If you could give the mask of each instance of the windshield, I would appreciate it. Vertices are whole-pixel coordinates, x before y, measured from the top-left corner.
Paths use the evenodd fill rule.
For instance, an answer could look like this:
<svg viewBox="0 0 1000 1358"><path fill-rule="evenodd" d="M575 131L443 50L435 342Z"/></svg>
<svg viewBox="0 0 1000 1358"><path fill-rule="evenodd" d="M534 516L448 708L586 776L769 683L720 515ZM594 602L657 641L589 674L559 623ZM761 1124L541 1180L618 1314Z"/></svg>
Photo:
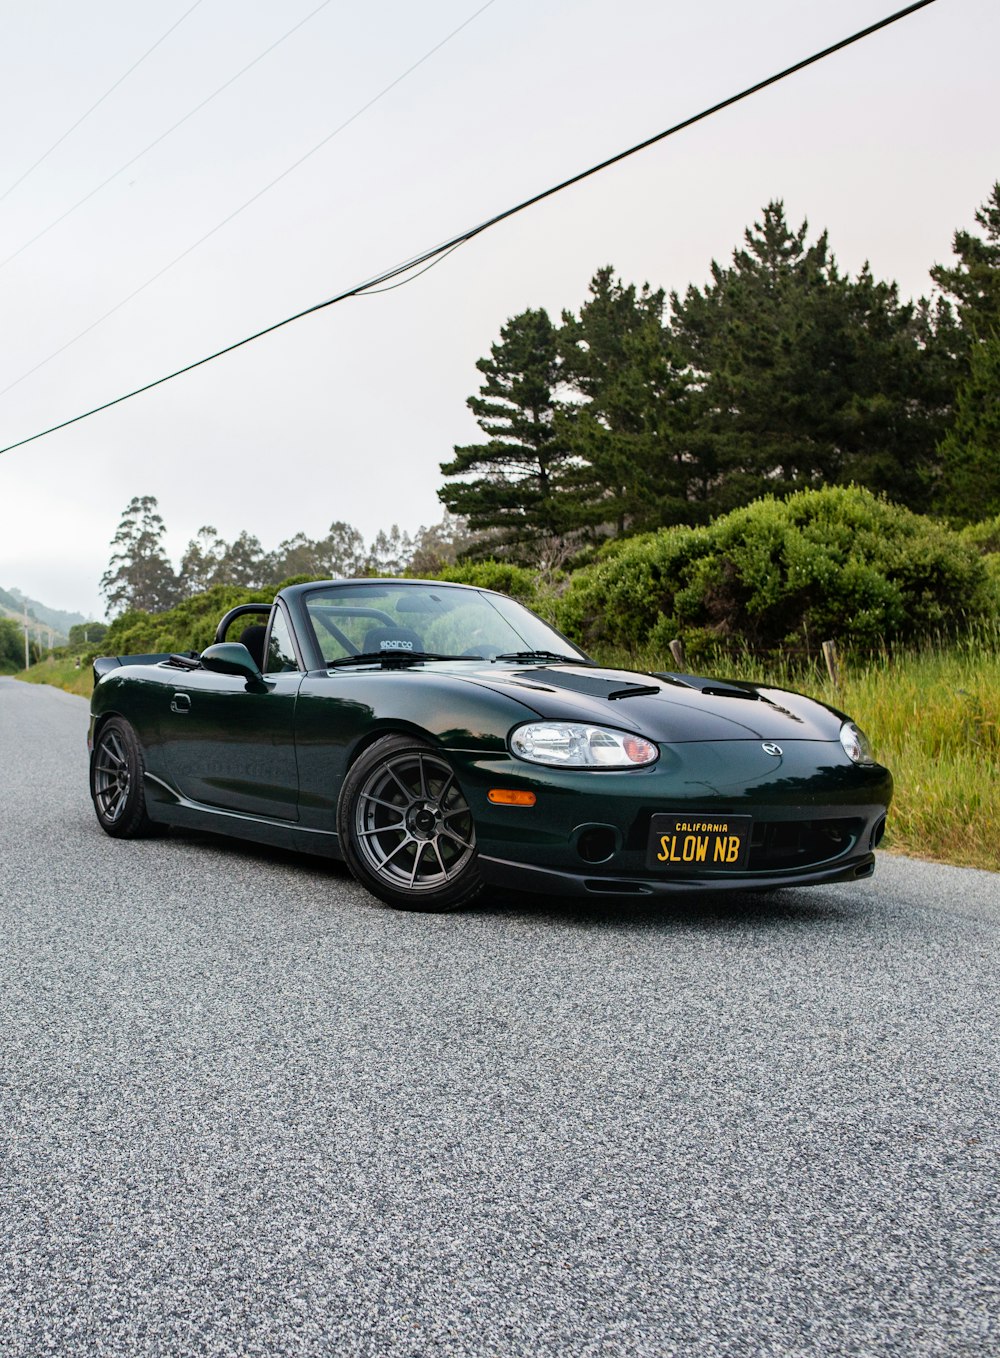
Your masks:
<svg viewBox="0 0 1000 1358"><path fill-rule="evenodd" d="M317 589L306 596L305 608L324 661L330 663L356 654L425 652L441 656L486 659L542 651L586 663L586 656L554 629L512 599L493 593L451 586L399 583L353 583Z"/></svg>

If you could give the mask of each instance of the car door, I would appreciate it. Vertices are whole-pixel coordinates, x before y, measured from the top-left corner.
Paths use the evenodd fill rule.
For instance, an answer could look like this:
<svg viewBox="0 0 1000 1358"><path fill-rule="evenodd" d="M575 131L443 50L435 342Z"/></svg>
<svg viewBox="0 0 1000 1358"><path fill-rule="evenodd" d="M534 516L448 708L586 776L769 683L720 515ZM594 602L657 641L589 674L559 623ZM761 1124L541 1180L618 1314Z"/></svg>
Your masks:
<svg viewBox="0 0 1000 1358"><path fill-rule="evenodd" d="M160 721L166 765L176 789L191 801L229 811L293 821L298 819L298 775L294 735L296 704L303 671L281 605L274 606L264 650L264 684L248 684L244 678L200 670L179 672L166 694L167 708Z"/></svg>

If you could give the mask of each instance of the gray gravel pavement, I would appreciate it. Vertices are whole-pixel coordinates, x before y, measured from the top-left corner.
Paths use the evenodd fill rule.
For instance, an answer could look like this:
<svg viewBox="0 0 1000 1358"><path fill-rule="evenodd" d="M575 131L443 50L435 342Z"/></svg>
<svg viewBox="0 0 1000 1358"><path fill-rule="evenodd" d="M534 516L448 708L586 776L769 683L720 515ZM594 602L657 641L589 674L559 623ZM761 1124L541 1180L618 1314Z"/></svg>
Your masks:
<svg viewBox="0 0 1000 1358"><path fill-rule="evenodd" d="M338 866L193 836L119 844L99 832L86 792L86 704L61 692L0 680L0 1355L130 1355L547 1356L990 1356L1000 1353L1000 1266L997 1200L997 948L1000 876L882 857L872 882L675 905L494 901L459 916L399 915L368 898Z"/></svg>

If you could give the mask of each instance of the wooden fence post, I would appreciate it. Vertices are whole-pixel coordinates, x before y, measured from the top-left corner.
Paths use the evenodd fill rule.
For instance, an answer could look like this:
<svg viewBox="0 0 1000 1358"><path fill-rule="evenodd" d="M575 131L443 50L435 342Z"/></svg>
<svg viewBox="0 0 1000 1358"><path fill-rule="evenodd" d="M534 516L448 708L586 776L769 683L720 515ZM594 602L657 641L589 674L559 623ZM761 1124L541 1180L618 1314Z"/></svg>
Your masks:
<svg viewBox="0 0 1000 1358"><path fill-rule="evenodd" d="M684 644L680 638L669 641L669 649L676 666L681 671L686 671L686 660Z"/></svg>
<svg viewBox="0 0 1000 1358"><path fill-rule="evenodd" d="M835 640L827 640L822 643L822 650L829 676L835 688L839 691L841 682Z"/></svg>

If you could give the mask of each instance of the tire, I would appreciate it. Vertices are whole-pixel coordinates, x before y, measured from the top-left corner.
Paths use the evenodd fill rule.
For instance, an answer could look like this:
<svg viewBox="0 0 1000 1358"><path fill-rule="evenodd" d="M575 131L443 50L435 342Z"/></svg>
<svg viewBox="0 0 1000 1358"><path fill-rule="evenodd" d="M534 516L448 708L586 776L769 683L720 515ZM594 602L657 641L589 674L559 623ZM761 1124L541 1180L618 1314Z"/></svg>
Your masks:
<svg viewBox="0 0 1000 1358"><path fill-rule="evenodd" d="M133 728L123 718L111 717L101 727L95 743L90 766L90 787L98 822L108 835L118 838L134 838L151 834L157 829L147 814L144 791L145 766L140 744Z"/></svg>
<svg viewBox="0 0 1000 1358"><path fill-rule="evenodd" d="M338 808L338 834L346 861L355 878L376 897L398 909L429 912L457 909L471 902L482 891L472 814L449 764L440 754L415 738L400 735L381 738L360 756L346 777Z"/></svg>

